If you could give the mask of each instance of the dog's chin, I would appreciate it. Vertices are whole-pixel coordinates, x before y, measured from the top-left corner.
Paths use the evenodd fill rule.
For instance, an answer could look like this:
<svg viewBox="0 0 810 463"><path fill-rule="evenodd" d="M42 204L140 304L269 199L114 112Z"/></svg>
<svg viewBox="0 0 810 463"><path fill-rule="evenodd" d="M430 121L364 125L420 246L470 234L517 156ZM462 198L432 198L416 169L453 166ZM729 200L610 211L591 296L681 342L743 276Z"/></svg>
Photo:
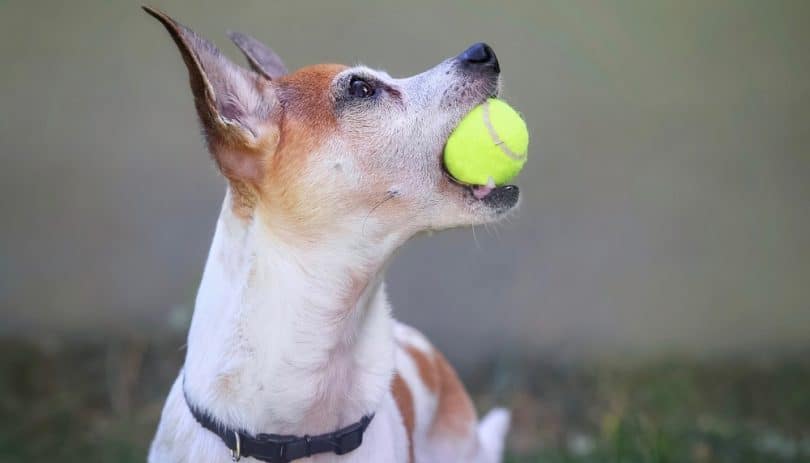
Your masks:
<svg viewBox="0 0 810 463"><path fill-rule="evenodd" d="M439 168L442 174L439 180L440 184L439 189L441 196L441 200L447 207L443 209L448 213L446 217L450 227L466 226L497 222L519 206L520 198L520 189L514 185L492 186L472 185L457 181L442 164Z"/></svg>

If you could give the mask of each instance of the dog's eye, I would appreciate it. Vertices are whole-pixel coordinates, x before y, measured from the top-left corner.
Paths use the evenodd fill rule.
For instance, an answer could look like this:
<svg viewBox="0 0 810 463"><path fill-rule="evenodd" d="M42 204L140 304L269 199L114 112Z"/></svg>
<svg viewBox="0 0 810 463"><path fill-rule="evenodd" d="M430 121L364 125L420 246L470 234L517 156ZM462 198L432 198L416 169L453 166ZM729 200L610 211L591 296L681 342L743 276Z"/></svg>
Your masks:
<svg viewBox="0 0 810 463"><path fill-rule="evenodd" d="M365 80L359 77L352 77L349 84L348 92L352 97L361 98L367 98L372 96L375 94L375 90L371 84Z"/></svg>

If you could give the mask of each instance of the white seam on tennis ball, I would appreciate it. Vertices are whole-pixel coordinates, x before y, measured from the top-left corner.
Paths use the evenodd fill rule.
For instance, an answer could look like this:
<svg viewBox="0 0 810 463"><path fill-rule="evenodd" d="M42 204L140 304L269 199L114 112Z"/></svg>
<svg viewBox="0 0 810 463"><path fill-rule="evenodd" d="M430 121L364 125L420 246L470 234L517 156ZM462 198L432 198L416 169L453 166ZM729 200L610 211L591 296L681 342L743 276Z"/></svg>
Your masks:
<svg viewBox="0 0 810 463"><path fill-rule="evenodd" d="M525 158L527 155L521 155L512 151L499 136L490 119L490 103L488 99L483 105L483 122L487 129L491 138L504 154L514 160L519 161Z"/></svg>

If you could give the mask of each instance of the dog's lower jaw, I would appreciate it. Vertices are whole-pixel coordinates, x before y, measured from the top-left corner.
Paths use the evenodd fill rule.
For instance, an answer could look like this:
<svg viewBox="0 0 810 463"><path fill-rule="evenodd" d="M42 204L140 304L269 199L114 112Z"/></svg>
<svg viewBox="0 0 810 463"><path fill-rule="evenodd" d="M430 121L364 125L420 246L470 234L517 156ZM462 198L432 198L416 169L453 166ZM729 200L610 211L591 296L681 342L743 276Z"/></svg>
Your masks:
<svg viewBox="0 0 810 463"><path fill-rule="evenodd" d="M391 317L381 278L386 256L359 256L356 248L333 245L327 251L303 248L280 242L268 233L261 216L246 220L232 212L226 197L197 297L184 370L186 392L192 400L229 425L257 433L312 434L328 432L355 421L365 414L375 412L387 391L394 365Z"/></svg>

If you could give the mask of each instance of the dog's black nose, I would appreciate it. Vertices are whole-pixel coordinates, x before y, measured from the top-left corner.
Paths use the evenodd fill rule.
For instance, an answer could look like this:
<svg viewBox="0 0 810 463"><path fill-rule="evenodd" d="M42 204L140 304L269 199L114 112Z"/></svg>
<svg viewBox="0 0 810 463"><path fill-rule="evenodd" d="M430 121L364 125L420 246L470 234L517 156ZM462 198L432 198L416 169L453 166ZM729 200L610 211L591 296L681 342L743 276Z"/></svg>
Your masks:
<svg viewBox="0 0 810 463"><path fill-rule="evenodd" d="M489 70L497 73L500 72L499 62L492 48L488 45L484 43L476 43L463 52L458 57L459 61L466 67L473 69Z"/></svg>

